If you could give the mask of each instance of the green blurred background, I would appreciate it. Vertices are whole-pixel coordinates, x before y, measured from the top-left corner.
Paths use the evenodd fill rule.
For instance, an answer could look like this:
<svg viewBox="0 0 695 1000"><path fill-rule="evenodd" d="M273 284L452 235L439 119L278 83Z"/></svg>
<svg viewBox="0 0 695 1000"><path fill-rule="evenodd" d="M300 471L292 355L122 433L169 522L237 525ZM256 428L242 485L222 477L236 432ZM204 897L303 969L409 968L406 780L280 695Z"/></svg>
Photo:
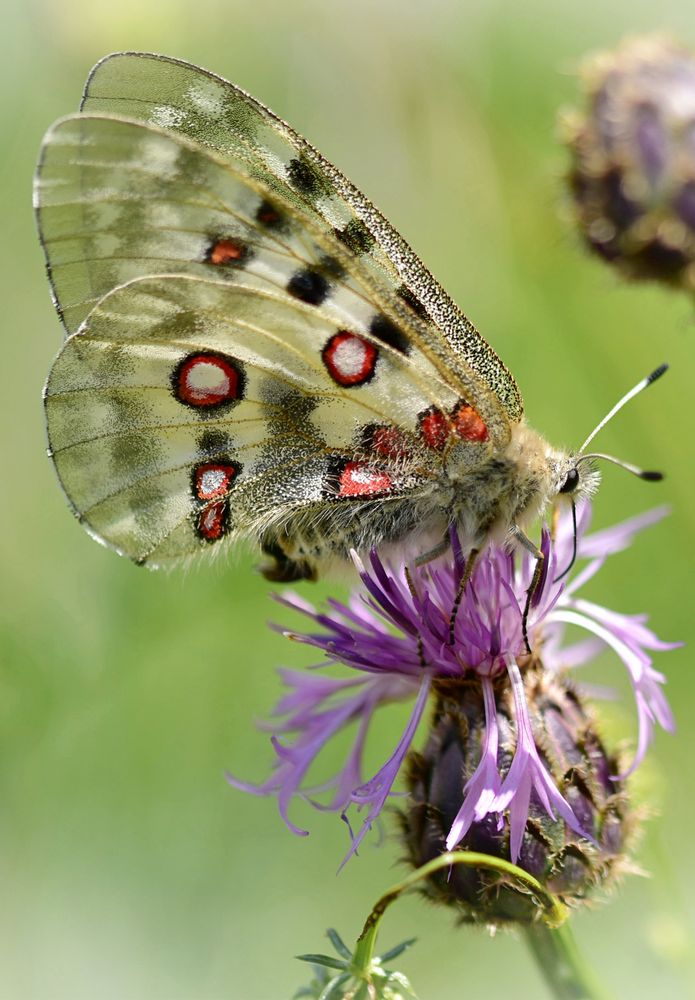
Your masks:
<svg viewBox="0 0 695 1000"><path fill-rule="evenodd" d="M620 286L602 266L584 255L563 212L560 179L565 159L556 141L555 115L575 94L574 68L586 50L613 45L624 33L665 28L695 47L695 15L690 0L603 3L430 1L200 0L10 0L3 13L0 64L3 372L0 642L0 997L5 998L283 1000L309 977L292 955L325 948L324 929L332 924L354 939L372 901L398 876L398 844L373 838L340 876L334 874L348 836L339 819L298 806L295 816L312 827L310 838L294 838L283 826L273 801L244 796L225 785L224 768L250 779L263 778L272 758L266 737L252 727L280 694L274 665L311 662L264 625L281 615L247 557L169 575L145 573L93 543L69 515L46 457L39 393L62 333L51 306L30 206L31 177L42 133L55 118L76 109L84 79L95 60L118 48L144 48L190 59L236 81L293 123L367 192L401 230L515 372L526 398L529 420L558 444L576 445L623 391L665 358L674 366L667 378L623 413L602 436L602 448L669 473L664 485L651 487L608 468L595 514L600 527L666 500L674 514L606 568L586 595L625 611L649 610L654 627L665 638L693 640L693 385L695 333L692 303L657 289ZM675 737L660 735L632 790L651 815L636 861L651 877L630 877L607 904L575 918L578 941L616 997L694 997L694 680L688 649L659 657L680 727ZM383 947L415 933L419 943L401 962L423 999L542 997L544 988L520 940L457 929L450 915L411 897L387 915ZM611 741L635 736L635 710L629 699L604 711ZM386 711L369 750L374 764L391 749L401 719ZM592 675L625 691L618 662L607 656ZM312 599L326 590L305 587Z"/></svg>

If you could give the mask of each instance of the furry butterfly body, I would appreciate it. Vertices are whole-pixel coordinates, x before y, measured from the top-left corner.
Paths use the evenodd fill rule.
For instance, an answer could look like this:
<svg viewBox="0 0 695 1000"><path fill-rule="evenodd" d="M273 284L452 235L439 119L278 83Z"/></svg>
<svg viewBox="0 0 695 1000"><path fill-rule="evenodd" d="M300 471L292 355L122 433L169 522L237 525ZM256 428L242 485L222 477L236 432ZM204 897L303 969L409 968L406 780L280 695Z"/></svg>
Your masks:
<svg viewBox="0 0 695 1000"><path fill-rule="evenodd" d="M525 423L519 389L505 366L384 217L315 149L249 95L210 73L177 60L140 53L121 53L103 59L90 74L80 113L56 122L44 140L35 188L38 223L56 304L68 336L50 372L45 394L50 453L74 513L95 537L141 564L162 565L238 539L254 539L272 559L266 575L285 580L314 576L355 549L394 543L418 556L437 544L454 522L472 548L523 530L559 493L583 494L593 485L593 473L578 474L574 458L551 447Z"/></svg>

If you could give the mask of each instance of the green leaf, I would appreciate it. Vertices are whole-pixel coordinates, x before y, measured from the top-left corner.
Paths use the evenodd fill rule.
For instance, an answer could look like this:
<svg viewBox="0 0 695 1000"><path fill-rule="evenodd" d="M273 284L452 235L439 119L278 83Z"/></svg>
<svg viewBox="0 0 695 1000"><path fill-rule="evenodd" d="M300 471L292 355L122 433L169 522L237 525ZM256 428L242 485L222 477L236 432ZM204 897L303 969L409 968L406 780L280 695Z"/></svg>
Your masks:
<svg viewBox="0 0 695 1000"><path fill-rule="evenodd" d="M343 987L351 980L351 974L347 972L342 975L337 977L330 981L317 1000L345 1000L345 994Z"/></svg>
<svg viewBox="0 0 695 1000"><path fill-rule="evenodd" d="M345 962L340 961L330 956L318 954L306 954L295 956L298 960L343 971L345 968Z"/></svg>
<svg viewBox="0 0 695 1000"><path fill-rule="evenodd" d="M352 960L352 953L335 929L329 928L327 931L327 935L332 944L335 949L345 960L350 961Z"/></svg>
<svg viewBox="0 0 695 1000"><path fill-rule="evenodd" d="M414 944L417 940L417 938L411 938L395 946L380 956L380 960L383 964L397 957Z"/></svg>

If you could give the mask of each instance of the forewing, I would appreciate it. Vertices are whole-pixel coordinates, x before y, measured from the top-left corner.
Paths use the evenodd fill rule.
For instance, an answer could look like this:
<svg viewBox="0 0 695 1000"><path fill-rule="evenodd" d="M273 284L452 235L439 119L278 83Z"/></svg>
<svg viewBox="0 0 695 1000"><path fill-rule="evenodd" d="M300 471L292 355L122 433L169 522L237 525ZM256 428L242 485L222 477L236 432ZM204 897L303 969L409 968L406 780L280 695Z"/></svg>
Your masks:
<svg viewBox="0 0 695 1000"><path fill-rule="evenodd" d="M460 399L471 400L485 423L492 447L503 448L509 437L509 423L504 410L479 375L469 368L450 369L451 354L441 337L432 339L429 329L381 282L376 281L320 218L307 213L298 199L284 201L277 189L248 174L245 163L221 155L172 132L124 119L78 115L59 121L47 134L37 181L40 226L55 288L68 330L75 330L102 296L117 286L144 275L179 272L271 289L322 308L335 324L357 334L368 334L410 358L410 379L423 378L431 401L447 411Z"/></svg>
<svg viewBox="0 0 695 1000"><path fill-rule="evenodd" d="M414 361L367 337L346 343L327 311L267 289L185 276L162 276L136 280L111 292L93 309L80 330L66 341L47 380L46 401L50 448L61 481L77 515L94 536L138 561L159 564L184 557L229 537L262 536L266 529L284 525L299 511L307 512L307 523L322 525L331 537L352 529L367 509L392 508L431 489L441 467L441 455L417 434L418 416L430 400L413 375ZM486 449L482 441L459 441L460 448Z"/></svg>
<svg viewBox="0 0 695 1000"><path fill-rule="evenodd" d="M453 374L470 382L473 374L477 376L478 394L473 401L477 406L484 391L491 393L500 412L497 423L519 420L523 406L515 381L498 357L449 297L404 240L371 203L343 175L294 130L248 94L219 77L190 64L171 58L141 53L121 53L107 57L94 68L86 86L82 108L87 112L115 113L174 130L221 153L226 158L243 161L250 174L277 191L280 197L296 204L330 228L353 255L361 258L363 269L386 288L399 306L405 305Z"/></svg>

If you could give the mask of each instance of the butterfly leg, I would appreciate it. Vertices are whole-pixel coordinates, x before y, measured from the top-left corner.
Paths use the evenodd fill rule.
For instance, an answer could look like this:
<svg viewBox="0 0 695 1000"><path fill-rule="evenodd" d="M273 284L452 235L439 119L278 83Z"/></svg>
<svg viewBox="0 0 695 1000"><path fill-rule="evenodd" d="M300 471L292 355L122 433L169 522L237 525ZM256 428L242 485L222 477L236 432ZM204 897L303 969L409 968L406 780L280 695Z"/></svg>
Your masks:
<svg viewBox="0 0 695 1000"><path fill-rule="evenodd" d="M261 541L261 546L263 553L271 558L272 562L261 565L261 572L265 579L274 582L289 583L304 580L316 581L316 569L305 560L295 560L287 554L276 537L267 535Z"/></svg>
<svg viewBox="0 0 695 1000"><path fill-rule="evenodd" d="M536 559L532 579L526 594L526 599L522 619L522 631L527 653L532 654L528 634L528 620L533 599L541 581L544 567L544 556L540 548L531 541L517 525L513 525L512 534L516 541Z"/></svg>
<svg viewBox="0 0 695 1000"><path fill-rule="evenodd" d="M457 590L449 620L449 645L453 645L455 640L455 625L463 595L467 585L471 578L480 550L473 548L469 552L463 574Z"/></svg>
<svg viewBox="0 0 695 1000"><path fill-rule="evenodd" d="M420 567L432 561L447 552L451 544L448 532L443 539L435 546L415 559L415 566Z"/></svg>

